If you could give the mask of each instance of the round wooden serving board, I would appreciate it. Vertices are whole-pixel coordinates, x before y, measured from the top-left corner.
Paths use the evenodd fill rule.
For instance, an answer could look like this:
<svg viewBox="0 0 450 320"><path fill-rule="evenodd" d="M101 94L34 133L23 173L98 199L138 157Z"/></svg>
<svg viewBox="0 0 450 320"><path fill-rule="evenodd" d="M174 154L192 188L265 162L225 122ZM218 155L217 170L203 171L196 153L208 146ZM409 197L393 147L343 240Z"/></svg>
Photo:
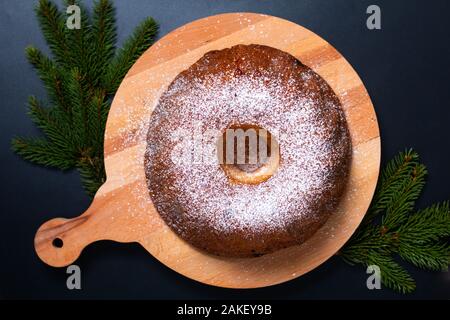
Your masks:
<svg viewBox="0 0 450 320"><path fill-rule="evenodd" d="M40 258L49 265L59 267L71 264L77 259L84 247L93 242L106 239L121 242L138 242L150 253L168 267L192 279L211 285L234 288L253 288L274 285L297 277L315 268L336 253L350 237L361 221L371 201L378 177L380 160L380 141L378 125L372 103L361 80L348 62L329 44L311 31L293 23L276 17L250 13L232 13L213 16L195 21L177 29L160 40L145 52L126 75L114 99L107 122L104 147L107 181L98 191L91 206L79 217L72 219L56 218L45 223L38 230L35 239L35 249ZM263 44L288 52L322 76L329 84L341 100L350 129L353 146L353 155L350 178L347 190L337 211L318 232L303 245L291 247L274 253L255 258L227 258L210 255L191 246L176 236L162 220L156 211L149 196L143 167L148 121L160 95L175 77L209 51L230 47L237 44ZM62 247L54 246L56 237L62 240Z"/></svg>

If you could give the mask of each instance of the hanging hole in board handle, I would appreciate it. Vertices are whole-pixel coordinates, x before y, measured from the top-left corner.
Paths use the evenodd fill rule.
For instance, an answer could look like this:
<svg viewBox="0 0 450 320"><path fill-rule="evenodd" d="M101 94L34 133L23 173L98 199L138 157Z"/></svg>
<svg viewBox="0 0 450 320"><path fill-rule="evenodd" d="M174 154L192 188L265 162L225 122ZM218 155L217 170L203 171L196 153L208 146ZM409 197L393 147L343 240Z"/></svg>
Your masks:
<svg viewBox="0 0 450 320"><path fill-rule="evenodd" d="M56 248L62 248L64 244L64 242L61 238L57 237L54 240L53 238L52 245Z"/></svg>
<svg viewBox="0 0 450 320"><path fill-rule="evenodd" d="M88 219L88 215L70 219L56 218L46 222L39 228L35 236L34 243L35 249L40 259L49 265L56 267L62 267L72 264L79 256L85 246L93 241L87 237L80 236L83 232L83 226Z"/></svg>

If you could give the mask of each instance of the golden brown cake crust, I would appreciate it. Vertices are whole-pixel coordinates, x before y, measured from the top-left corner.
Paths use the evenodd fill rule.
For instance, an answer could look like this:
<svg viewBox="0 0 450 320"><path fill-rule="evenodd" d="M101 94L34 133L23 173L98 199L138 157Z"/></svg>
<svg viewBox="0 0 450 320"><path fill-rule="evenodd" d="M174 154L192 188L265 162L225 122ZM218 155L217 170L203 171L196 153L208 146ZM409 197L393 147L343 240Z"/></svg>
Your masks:
<svg viewBox="0 0 450 320"><path fill-rule="evenodd" d="M339 100L327 83L318 75L289 54L271 47L259 45L238 45L231 48L209 52L193 65L178 75L162 95L150 119L145 160L145 167L150 196L161 217L178 235L191 244L214 254L229 256L252 256L264 254L306 241L322 226L336 207L347 181L351 157L351 143L345 117ZM280 151L280 163L277 172L266 181L256 185L234 184L229 180L214 156L199 158L196 142L200 138L203 146L215 146L217 136L209 134L240 124L258 126L266 129L278 140Z"/></svg>

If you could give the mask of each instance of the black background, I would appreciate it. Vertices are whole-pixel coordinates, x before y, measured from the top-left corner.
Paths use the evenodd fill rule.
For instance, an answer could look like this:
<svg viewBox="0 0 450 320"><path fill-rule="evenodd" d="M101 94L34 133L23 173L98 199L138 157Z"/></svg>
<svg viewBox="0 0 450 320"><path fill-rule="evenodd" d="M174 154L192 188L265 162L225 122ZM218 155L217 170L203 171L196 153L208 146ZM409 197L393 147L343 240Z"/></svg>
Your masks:
<svg viewBox="0 0 450 320"><path fill-rule="evenodd" d="M446 272L427 272L409 268L417 282L417 291L413 294L404 296L386 289L370 291L366 288L366 271L359 266L351 267L335 257L308 274L287 283L267 288L248 290L221 289L194 282L165 267L138 245L101 242L88 246L77 263L82 268L82 290L67 290L65 268L59 269L48 267L39 260L33 249L33 237L40 224L54 217L75 217L88 207L90 200L83 192L76 172L64 173L31 165L10 152L10 139L16 135L35 135L39 133L27 117L25 103L30 93L45 99L45 90L23 55L24 47L30 44L47 49L33 12L34 1L12 1L0 0L0 83L1 101L0 128L1 186L0 219L0 298L169 298L187 299L200 298L251 299L332 298L400 298L450 298L450 274ZM302 0L282 1L206 0L178 1L156 0L116 0L120 43L145 16L152 15L161 25L160 37L175 28L198 18L219 13L240 11L259 12L282 17L307 27L334 45L354 67L364 82L377 111L382 137L383 163L405 147L413 147L420 153L430 172L427 186L418 204L419 207L450 198L449 186L450 176L449 128L450 124L450 90L449 86L450 52L449 1L422 1ZM382 11L382 31L369 31L366 27L366 8L371 4L378 4Z"/></svg>

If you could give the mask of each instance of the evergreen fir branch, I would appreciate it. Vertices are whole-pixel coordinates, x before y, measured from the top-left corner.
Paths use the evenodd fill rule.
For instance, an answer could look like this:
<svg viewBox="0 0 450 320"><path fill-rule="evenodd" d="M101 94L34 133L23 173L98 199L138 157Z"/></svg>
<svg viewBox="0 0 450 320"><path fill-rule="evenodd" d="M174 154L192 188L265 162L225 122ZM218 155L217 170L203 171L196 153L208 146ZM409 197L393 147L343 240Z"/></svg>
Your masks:
<svg viewBox="0 0 450 320"><path fill-rule="evenodd" d="M59 11L56 5L52 2L48 0L39 0L39 4L36 8L36 14L41 27L42 32L49 46L56 61L64 65L70 65L72 56L66 33L66 26L64 17Z"/></svg>
<svg viewBox="0 0 450 320"><path fill-rule="evenodd" d="M65 0L66 6L77 5L80 9L80 28L69 29L65 28L67 40L70 45L70 52L72 59L70 67L76 66L86 77L92 81L96 81L95 74L93 72L91 56L92 54L94 45L92 41L90 20L87 14L87 10L80 1L74 0Z"/></svg>
<svg viewBox="0 0 450 320"><path fill-rule="evenodd" d="M31 96L28 103L29 105L29 113L30 117L37 126L44 132L47 137L56 147L60 148L66 152L71 153L73 152L72 145L66 143L71 140L71 129L67 122L61 121L61 117L55 116L56 110L54 109L46 108L42 106L40 102L33 96Z"/></svg>
<svg viewBox="0 0 450 320"><path fill-rule="evenodd" d="M394 249L397 242L395 238L391 233L385 233L381 227L375 225L371 225L363 228L359 228L352 238L347 242L345 246L340 252L340 256L347 258L348 261L351 261L353 256L360 257L366 257L369 252L374 251L379 251L387 254L391 253ZM355 264L358 261L354 260ZM349 255L349 249L351 250ZM359 260L358 263L362 263Z"/></svg>
<svg viewBox="0 0 450 320"><path fill-rule="evenodd" d="M91 196L95 195L95 194L102 184L106 181L106 177L104 172L104 168L103 157L95 157L93 158L88 156L88 157L81 158L77 166L82 182L84 188L87 194Z"/></svg>
<svg viewBox="0 0 450 320"><path fill-rule="evenodd" d="M374 252L367 256L366 262L364 263L366 266L371 265L376 265L380 268L381 276L381 280L384 285L397 291L403 293L410 293L414 291L416 287L415 281L407 271L396 262L388 255L384 255L377 252Z"/></svg>
<svg viewBox="0 0 450 320"><path fill-rule="evenodd" d="M405 260L420 268L425 269L437 271L446 271L448 268L450 253L450 248L448 244L443 242L439 243L421 244L409 243L404 241L400 242L399 255Z"/></svg>
<svg viewBox="0 0 450 320"><path fill-rule="evenodd" d="M367 267L374 264L380 268L381 277L381 281L385 286L403 293L408 293L413 292L416 286L414 280L407 271L391 258L389 251L387 252L373 248L368 250L360 251L352 247L351 250L345 250L340 253L341 258L346 262L351 265L361 264Z"/></svg>
<svg viewBox="0 0 450 320"><path fill-rule="evenodd" d="M76 66L69 72L68 83L68 87L67 92L71 103L73 124L72 122L73 137L76 139L76 143L80 149L84 149L90 143L87 138L89 129L87 116L86 111L86 106L88 102L88 99L87 95L90 94L85 89L83 85L84 80L84 76Z"/></svg>
<svg viewBox="0 0 450 320"><path fill-rule="evenodd" d="M115 11L112 3L108 0L100 0L94 4L94 9L92 27L92 41L95 45L94 50L94 54L95 60L93 64L99 69L97 75L99 79L103 78L110 63L114 56L117 37L115 15Z"/></svg>
<svg viewBox="0 0 450 320"><path fill-rule="evenodd" d="M450 236L450 207L449 202L434 205L414 213L414 204L423 189L427 172L425 166L419 162L419 155L411 150L407 150L391 160L383 171L372 202L368 212L370 216L365 218L359 228L338 254L349 264L376 265L380 268L382 283L386 286L403 293L408 293L414 290L415 286L414 281L411 277L393 258L398 257L420 268L431 270L447 270L450 259L450 248L447 237Z"/></svg>
<svg viewBox="0 0 450 320"><path fill-rule="evenodd" d="M47 57L38 49L34 47L30 46L26 48L26 55L29 62L33 65L44 84L50 99L52 103L56 104L60 106L68 113L70 113L70 105L66 98L66 93L64 85L65 83L64 73L52 60Z"/></svg>
<svg viewBox="0 0 450 320"><path fill-rule="evenodd" d="M392 229L402 224L407 218L407 214L413 210L415 202L418 199L425 184L425 179L427 172L425 165L417 164L412 169L409 175L405 176L402 183L399 182L400 188L387 206L385 215L382 224L387 228Z"/></svg>
<svg viewBox="0 0 450 320"><path fill-rule="evenodd" d="M87 103L86 110L88 125L89 129L88 132L88 138L93 148L97 154L102 155L103 146L104 140L105 129L107 116L110 106L109 101L105 99L105 92L102 90L96 90L91 97L89 102Z"/></svg>
<svg viewBox="0 0 450 320"><path fill-rule="evenodd" d="M125 43L123 47L113 59L105 77L104 82L108 93L112 93L116 91L120 85L121 79L123 79L134 62L153 42L158 32L158 25L153 18L149 17L140 24L135 30L133 34Z"/></svg>
<svg viewBox="0 0 450 320"><path fill-rule="evenodd" d="M43 33L52 53L52 58L46 56L39 49L32 47L26 48L26 55L45 85L50 101L49 106L45 106L34 97L29 98L29 115L33 122L42 130L44 137L36 139L16 138L12 140L12 149L25 159L34 163L66 170L75 168L79 171L85 190L92 196L106 179L103 160L104 133L112 95L126 73L141 53L149 47L156 36L157 26L155 21L149 18L136 28L132 36L116 54L116 40L115 11L110 0L95 0L91 19L81 0L63 0L66 5L76 4L81 10L81 29L67 29L65 14L61 13L53 2L46 0L40 0L36 8L36 14Z"/></svg>
<svg viewBox="0 0 450 320"><path fill-rule="evenodd" d="M418 165L418 154L411 149L401 152L388 163L382 172L381 177L379 182L371 205L363 220L363 224L371 223L375 217L389 206L390 206L401 188L405 178L410 176L413 168Z"/></svg>
<svg viewBox="0 0 450 320"><path fill-rule="evenodd" d="M413 242L420 244L428 242L438 241L441 237L450 237L450 202L446 201L446 202L435 204L429 207L419 211L409 217L407 221L398 229L398 233L401 235L400 240L404 241Z"/></svg>
<svg viewBox="0 0 450 320"><path fill-rule="evenodd" d="M12 140L12 149L16 153L32 163L48 167L52 167L64 170L73 168L76 164L76 159L74 156L44 139L37 138L23 138L19 137Z"/></svg>
<svg viewBox="0 0 450 320"><path fill-rule="evenodd" d="M450 257L450 245L446 242L442 241L443 238L450 236L450 211L449 202L445 202L441 204L436 204L430 207L420 211L410 216L407 222L400 227L398 232L399 236L399 253L402 258L418 267L433 270L447 270Z"/></svg>

